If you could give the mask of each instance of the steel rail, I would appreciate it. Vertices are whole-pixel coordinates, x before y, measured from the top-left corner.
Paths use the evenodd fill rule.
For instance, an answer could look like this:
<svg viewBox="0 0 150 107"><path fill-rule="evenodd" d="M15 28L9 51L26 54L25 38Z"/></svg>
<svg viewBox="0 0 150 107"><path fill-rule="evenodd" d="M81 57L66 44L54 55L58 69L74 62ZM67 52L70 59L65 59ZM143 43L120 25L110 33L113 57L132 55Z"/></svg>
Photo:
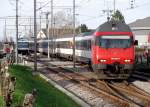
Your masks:
<svg viewBox="0 0 150 107"><path fill-rule="evenodd" d="M145 76L150 77L150 73L141 72L139 71L135 71L137 72L133 72L136 74Z"/></svg>
<svg viewBox="0 0 150 107"><path fill-rule="evenodd" d="M142 76L138 74L132 74L132 78L136 78L150 82L150 78L145 76Z"/></svg>
<svg viewBox="0 0 150 107"><path fill-rule="evenodd" d="M103 90L101 90L92 86L86 82L84 81L76 80L70 76L65 74L65 73L60 72L56 71L54 72L58 72L58 74L62 75L62 76L74 81L75 81L81 84L81 85L91 89L101 94L103 94L103 95L108 97L116 101L117 101L121 102L118 104L121 105L124 107L132 107L129 103L129 102L123 100L125 99L118 98L118 96L113 95ZM54 71L54 69L50 69L49 67L49 69Z"/></svg>
<svg viewBox="0 0 150 107"><path fill-rule="evenodd" d="M134 96L140 99L145 102L146 101L147 102L146 105L148 104L149 106L150 102L150 97L148 96L142 95L139 93L134 92L136 91L128 90L120 86L118 86L114 84L109 83L108 85L114 88L115 89L119 90L121 92L127 93L129 95Z"/></svg>
<svg viewBox="0 0 150 107"><path fill-rule="evenodd" d="M97 82L106 86L109 90L111 92L118 97L119 97L124 100L130 104L130 106L135 106L133 107L137 106L136 107L142 106L141 105L137 103L130 100L130 99L123 97L125 96L119 95L121 94L112 89L113 88L109 86L108 82L103 81L99 80L97 80Z"/></svg>
<svg viewBox="0 0 150 107"><path fill-rule="evenodd" d="M149 97L150 99L150 94L148 92L144 91L138 87L133 84L134 83L129 83L126 81L124 81L125 85L129 86L131 88L135 90L133 91L137 91L136 92L144 95Z"/></svg>

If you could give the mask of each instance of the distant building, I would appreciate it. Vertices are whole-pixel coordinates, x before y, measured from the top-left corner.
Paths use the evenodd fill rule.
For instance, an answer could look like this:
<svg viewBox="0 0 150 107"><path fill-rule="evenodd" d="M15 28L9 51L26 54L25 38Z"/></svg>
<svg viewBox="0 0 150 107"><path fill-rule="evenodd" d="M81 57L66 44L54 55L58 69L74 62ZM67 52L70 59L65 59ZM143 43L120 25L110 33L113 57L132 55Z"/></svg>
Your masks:
<svg viewBox="0 0 150 107"><path fill-rule="evenodd" d="M136 20L136 21L129 24L129 26L130 26L132 30L135 35L135 39L138 40L139 44L139 47L149 46L150 48L150 17L146 17L148 18L140 19Z"/></svg>
<svg viewBox="0 0 150 107"><path fill-rule="evenodd" d="M61 28L63 29L59 28L54 28L56 29L49 29L49 36L50 40L52 38L56 39L54 38L67 37L71 37L69 36L73 34L73 29L69 28ZM44 39L48 38L46 31L46 29L42 29L37 35L37 39ZM53 37L52 35L53 33Z"/></svg>
<svg viewBox="0 0 150 107"><path fill-rule="evenodd" d="M42 39L47 38L46 31L44 28L43 30L39 31L39 33L37 35L37 39Z"/></svg>

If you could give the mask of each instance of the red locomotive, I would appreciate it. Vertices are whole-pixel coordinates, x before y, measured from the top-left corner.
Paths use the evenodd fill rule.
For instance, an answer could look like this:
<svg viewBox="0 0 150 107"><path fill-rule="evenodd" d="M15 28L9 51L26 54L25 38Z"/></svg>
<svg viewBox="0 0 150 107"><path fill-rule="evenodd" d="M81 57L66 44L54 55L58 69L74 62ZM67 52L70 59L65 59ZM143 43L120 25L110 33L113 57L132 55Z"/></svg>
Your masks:
<svg viewBox="0 0 150 107"><path fill-rule="evenodd" d="M92 41L92 66L93 70L100 73L111 74L115 74L115 76L120 74L122 73L127 75L131 73L131 71L133 71L135 60L135 50L134 45L138 45L138 41L134 40L134 37L132 32L128 25L125 24L125 23L114 21L109 21L99 26L96 30L94 34L94 37Z"/></svg>

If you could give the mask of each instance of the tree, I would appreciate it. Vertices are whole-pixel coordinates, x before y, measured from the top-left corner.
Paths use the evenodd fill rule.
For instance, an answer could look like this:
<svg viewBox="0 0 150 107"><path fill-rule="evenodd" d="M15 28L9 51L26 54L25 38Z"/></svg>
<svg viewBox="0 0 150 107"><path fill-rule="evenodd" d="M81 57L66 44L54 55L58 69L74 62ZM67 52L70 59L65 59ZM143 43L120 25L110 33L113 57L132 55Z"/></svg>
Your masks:
<svg viewBox="0 0 150 107"><path fill-rule="evenodd" d="M124 17L120 11L119 10L115 10L117 11L113 14L112 15L111 21L112 20L119 21L123 21L121 22L125 23Z"/></svg>
<svg viewBox="0 0 150 107"><path fill-rule="evenodd" d="M55 27L60 28L65 27L63 26L70 28L72 27L72 15L70 14L66 14L66 13L62 11L58 11L58 12L54 14L54 21Z"/></svg>
<svg viewBox="0 0 150 107"><path fill-rule="evenodd" d="M87 24L81 24L78 28L77 26L76 32L79 33L88 32L89 31L87 26L85 25Z"/></svg>

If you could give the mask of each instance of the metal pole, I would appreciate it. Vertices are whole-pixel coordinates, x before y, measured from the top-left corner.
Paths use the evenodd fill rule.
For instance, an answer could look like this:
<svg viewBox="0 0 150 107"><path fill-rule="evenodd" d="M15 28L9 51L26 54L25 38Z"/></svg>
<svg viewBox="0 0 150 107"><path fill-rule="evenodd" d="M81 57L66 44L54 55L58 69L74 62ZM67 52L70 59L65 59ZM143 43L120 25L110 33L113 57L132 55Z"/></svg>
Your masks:
<svg viewBox="0 0 150 107"><path fill-rule="evenodd" d="M46 15L46 31L47 29L46 33L48 38L48 58L50 58L50 54L49 49L50 48L49 45L49 22L48 18L49 12L47 12Z"/></svg>
<svg viewBox="0 0 150 107"><path fill-rule="evenodd" d="M6 29L7 31L6 25L7 27L7 23L5 18L5 38L7 36L6 31L7 33Z"/></svg>
<svg viewBox="0 0 150 107"><path fill-rule="evenodd" d="M41 13L40 15L40 32L41 30Z"/></svg>
<svg viewBox="0 0 150 107"><path fill-rule="evenodd" d="M75 56L75 0L73 0L73 68L75 68L75 61L76 63Z"/></svg>
<svg viewBox="0 0 150 107"><path fill-rule="evenodd" d="M54 42L53 31L53 0L51 0L51 35L52 39L51 40L53 44L52 47L52 54L54 54L54 44L53 40Z"/></svg>
<svg viewBox="0 0 150 107"><path fill-rule="evenodd" d="M116 10L115 11L116 7L116 0L114 0L114 14Z"/></svg>
<svg viewBox="0 0 150 107"><path fill-rule="evenodd" d="M37 73L37 30L36 17L36 0L34 0L34 73Z"/></svg>
<svg viewBox="0 0 150 107"><path fill-rule="evenodd" d="M30 38L32 38L33 37L31 29L31 23L32 25L31 20L31 16L30 19Z"/></svg>
<svg viewBox="0 0 150 107"><path fill-rule="evenodd" d="M57 39L56 35L55 30L56 32L55 25L55 17L53 17L53 36L54 40L53 38L54 44L54 55L57 56L56 53L57 44L56 43L56 37Z"/></svg>
<svg viewBox="0 0 150 107"><path fill-rule="evenodd" d="M16 64L18 64L18 0L16 0L16 51L15 49L16 53Z"/></svg>
<svg viewBox="0 0 150 107"><path fill-rule="evenodd" d="M107 21L111 20L110 19L110 13L109 15L110 11L108 7L107 14Z"/></svg>

